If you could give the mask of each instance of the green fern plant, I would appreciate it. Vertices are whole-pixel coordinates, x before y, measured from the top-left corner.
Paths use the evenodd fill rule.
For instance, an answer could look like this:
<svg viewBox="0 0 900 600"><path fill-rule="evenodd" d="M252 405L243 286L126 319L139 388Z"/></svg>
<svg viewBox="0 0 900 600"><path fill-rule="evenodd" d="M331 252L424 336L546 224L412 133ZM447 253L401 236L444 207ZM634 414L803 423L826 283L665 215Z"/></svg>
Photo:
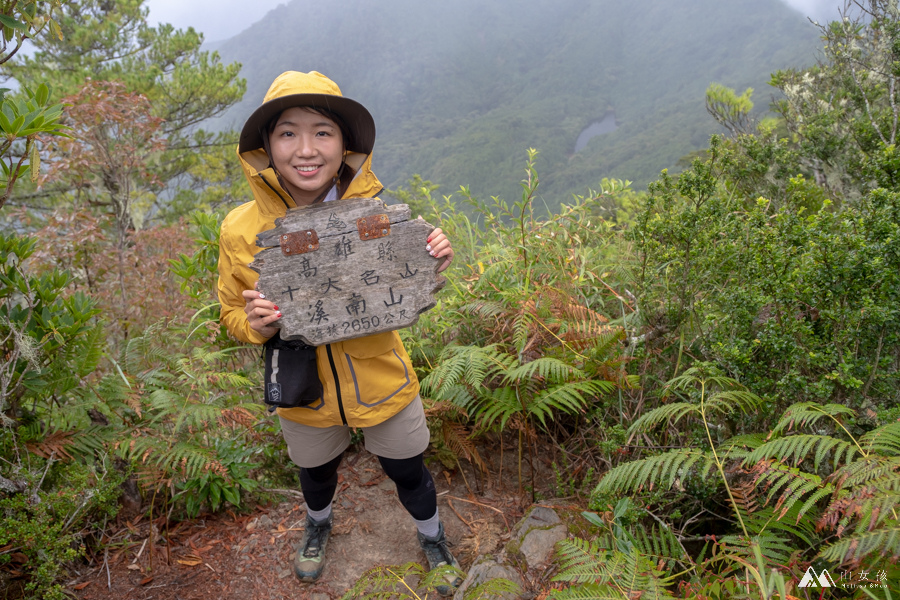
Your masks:
<svg viewBox="0 0 900 600"><path fill-rule="evenodd" d="M563 581L578 584L567 589L551 592L548 598L555 600L626 600L636 597L651 600L669 600L674 598L667 589L672 579L666 579L661 571L656 569L653 559L633 546L630 551L612 550L603 547L600 543L576 539L560 541L557 545L557 554L561 572L554 577L554 581Z"/></svg>
<svg viewBox="0 0 900 600"><path fill-rule="evenodd" d="M436 587L446 583L447 575L466 576L463 572L451 566L440 567L429 572L419 564L411 562L398 566L377 566L365 572L350 589L342 596L342 600L425 600L438 597ZM492 579L467 588L462 597L466 600L472 600L508 597L521 592L521 588L515 583L505 579Z"/></svg>
<svg viewBox="0 0 900 600"><path fill-rule="evenodd" d="M768 435L750 434L719 440L716 432L724 430L723 418L761 408L762 401L710 366L701 363L668 383L665 391L682 397L648 412L633 423L628 433L650 435L662 427L691 419L702 429L707 443L706 448L678 448L618 466L606 474L595 489L596 494L636 494L652 490L683 494L683 483L692 477L707 480L715 474L718 491L726 498L736 530L718 537L712 555L698 557L690 567L681 571L686 594L713 587L731 590L732 597L784 598L810 564L828 564L836 573L837 569L884 569L889 581L900 575L893 563L900 555L900 522L897 515L900 502L900 422L886 423L855 438L846 421L856 416L854 411L838 404L797 403L787 409ZM623 553L635 549L641 556L658 557L659 551L630 531L600 539L598 550ZM606 580L607 571L594 569L595 583ZM630 541L627 547L621 546L623 537ZM671 565L668 570L685 566Z"/></svg>
<svg viewBox="0 0 900 600"><path fill-rule="evenodd" d="M536 167L537 152L529 149L520 199L510 202L497 197L484 201L473 197L465 187L459 192L479 218L482 228L447 195L442 202L432 199L433 185L420 179L410 181L411 190L396 195L430 205L442 228L453 238L456 255L439 310L424 314L414 329L404 336L423 385L423 394L438 403L452 403L461 409L457 417L476 421L475 435L488 429L516 431L518 439L520 489L524 449L533 454L537 431L566 416L578 418L587 411L600 409L613 389L633 386L636 380L626 375L622 350L623 328L606 316L609 287L603 280L619 261L610 246L612 226L594 214L601 198L616 193L616 185L587 198L579 197L552 216L543 215L537 206L539 179ZM432 418L453 419L446 410Z"/></svg>
<svg viewBox="0 0 900 600"><path fill-rule="evenodd" d="M256 401L258 386L255 352L227 340L218 323L218 306L213 295L218 251L217 217L195 213L192 218L198 248L193 256L182 256L172 263L172 272L182 279L181 291L190 298L189 304L196 312L188 322L159 322L128 341L117 364L132 392L125 398L127 442L114 442L116 450L135 465L144 482L155 495L162 490L172 494L172 499L184 501L187 515L195 516L203 505L215 511L226 503L239 506L242 493L255 491L259 484L248 474L255 465L253 456L259 453L258 435L254 428L264 407Z"/></svg>

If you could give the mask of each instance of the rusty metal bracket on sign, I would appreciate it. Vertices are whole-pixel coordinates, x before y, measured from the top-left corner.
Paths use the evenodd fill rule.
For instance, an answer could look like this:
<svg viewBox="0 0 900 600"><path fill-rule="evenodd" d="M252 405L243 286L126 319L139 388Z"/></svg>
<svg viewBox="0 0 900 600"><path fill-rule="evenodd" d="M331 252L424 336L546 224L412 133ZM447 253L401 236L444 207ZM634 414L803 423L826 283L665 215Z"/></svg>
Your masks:
<svg viewBox="0 0 900 600"><path fill-rule="evenodd" d="M357 224L360 240L365 241L377 239L390 235L391 226L389 218L387 214L376 214L357 219Z"/></svg>
<svg viewBox="0 0 900 600"><path fill-rule="evenodd" d="M280 236L280 247L284 255L298 255L314 251L319 248L319 241L317 232L313 229L287 233Z"/></svg>

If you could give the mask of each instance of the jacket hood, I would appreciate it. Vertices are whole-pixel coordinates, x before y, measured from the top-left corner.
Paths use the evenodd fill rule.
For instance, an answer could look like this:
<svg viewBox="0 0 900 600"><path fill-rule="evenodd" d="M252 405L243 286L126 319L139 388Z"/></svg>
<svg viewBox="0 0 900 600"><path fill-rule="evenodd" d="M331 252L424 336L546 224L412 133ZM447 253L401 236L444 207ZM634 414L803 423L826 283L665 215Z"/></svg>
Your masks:
<svg viewBox="0 0 900 600"><path fill-rule="evenodd" d="M261 215L277 218L284 215L285 210L297 206L290 194L282 187L266 153L262 137L270 120L287 108L301 106L326 110L342 121L350 138L345 140L346 153L344 161L356 174L342 198L374 197L384 189L371 169L371 152L375 138L374 121L366 108L357 102L343 96L337 84L317 71L306 73L288 71L276 77L265 96L263 103L250 115L242 130L237 153Z"/></svg>
<svg viewBox="0 0 900 600"><path fill-rule="evenodd" d="M290 194L282 187L273 168L269 166L269 159L264 149L260 148L238 154L244 174L250 185L252 193L262 215L273 218L284 216L286 209L297 206ZM376 197L384 188L371 169L371 155L349 152L343 161L357 173L342 198L359 198Z"/></svg>

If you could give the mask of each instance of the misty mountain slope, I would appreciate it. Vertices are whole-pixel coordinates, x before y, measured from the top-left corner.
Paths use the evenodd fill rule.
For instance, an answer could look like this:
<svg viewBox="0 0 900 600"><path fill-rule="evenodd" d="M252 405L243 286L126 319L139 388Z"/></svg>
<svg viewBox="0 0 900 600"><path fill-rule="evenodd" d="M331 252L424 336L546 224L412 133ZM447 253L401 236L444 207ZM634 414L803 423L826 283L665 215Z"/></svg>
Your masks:
<svg viewBox="0 0 900 600"><path fill-rule="evenodd" d="M542 195L551 207L609 176L632 179L641 187L690 151L704 147L717 126L704 110L704 91L712 81L740 89L755 87L757 107L767 107L771 93L766 83L772 70L812 63L818 43L815 28L778 0L685 0L677 4L662 0L638 0L630 4L608 0L497 0L487 3L470 0L430 3L407 0L343 0L326 3L295 0L274 10L238 36L216 46L225 61L241 61L249 90L243 102L232 110L225 120L239 125L260 101L271 80L284 70L319 70L338 82L345 94L364 103L373 113L379 130L373 165L384 183L392 188L416 173L441 185L445 194L467 184L477 196L517 197L527 147L538 148ZM578 134L613 111L619 129L591 140L583 151L573 152Z"/></svg>

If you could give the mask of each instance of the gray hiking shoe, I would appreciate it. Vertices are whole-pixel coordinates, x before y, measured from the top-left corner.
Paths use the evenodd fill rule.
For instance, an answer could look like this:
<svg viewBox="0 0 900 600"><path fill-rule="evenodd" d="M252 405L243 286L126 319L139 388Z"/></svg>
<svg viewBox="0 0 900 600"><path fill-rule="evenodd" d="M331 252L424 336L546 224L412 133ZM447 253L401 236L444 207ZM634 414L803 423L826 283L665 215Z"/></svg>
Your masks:
<svg viewBox="0 0 900 600"><path fill-rule="evenodd" d="M333 514L323 521L319 522L314 521L307 516L305 530L300 544L293 558L293 568L295 575L303 582L314 582L323 572L326 546L332 530Z"/></svg>
<svg viewBox="0 0 900 600"><path fill-rule="evenodd" d="M447 548L448 544L445 534L442 522L439 526L438 535L434 538L429 538L420 533L417 533L419 543L425 554L430 571L442 566L450 565L460 570L460 565ZM451 596L462 583L462 578L452 574L448 574L445 578L447 584L441 584L436 586L436 591L443 596Z"/></svg>

